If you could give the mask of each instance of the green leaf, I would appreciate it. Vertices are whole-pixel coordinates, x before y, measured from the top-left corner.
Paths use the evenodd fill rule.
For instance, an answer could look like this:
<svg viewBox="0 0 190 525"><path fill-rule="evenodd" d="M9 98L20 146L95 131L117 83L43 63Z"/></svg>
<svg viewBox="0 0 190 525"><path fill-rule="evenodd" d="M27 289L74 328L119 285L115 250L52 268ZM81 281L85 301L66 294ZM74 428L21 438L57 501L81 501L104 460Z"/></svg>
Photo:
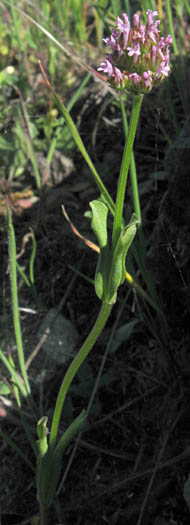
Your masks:
<svg viewBox="0 0 190 525"><path fill-rule="evenodd" d="M55 448L48 447L47 438L48 429L47 428L47 417L42 417L37 424L37 431L39 438L37 442L39 453L37 460L36 480L38 501L42 504L49 504L54 498L62 466L62 460L65 449L74 437L80 432L86 421L86 412L83 410L79 416L72 422L59 440Z"/></svg>
<svg viewBox="0 0 190 525"><path fill-rule="evenodd" d="M102 301L106 296L107 284L109 259L110 255L110 251L108 242L107 231L107 222L108 208L103 202L95 200L89 203L92 210L92 217L91 226L97 238L100 249L100 254L98 260L95 276L95 288L96 294Z"/></svg>
<svg viewBox="0 0 190 525"><path fill-rule="evenodd" d="M38 421L37 426L37 432L39 439L37 442L38 447L40 456L44 456L47 451L48 447L47 438L48 433L47 424L48 418L45 416L44 416Z"/></svg>
<svg viewBox="0 0 190 525"><path fill-rule="evenodd" d="M138 217L134 214L133 214L129 223L123 230L122 228L114 251L110 249L108 241L107 226L108 207L101 200L96 200L89 203L92 210L92 215L91 226L97 238L100 249L100 254L98 260L95 277L95 290L98 297L103 301L109 304L113 304L116 300L118 287L124 282L126 273L125 262L127 253L136 233L136 225L139 221Z"/></svg>
<svg viewBox="0 0 190 525"><path fill-rule="evenodd" d="M91 226L97 238L100 249L106 247L107 243L107 222L108 208L105 204L98 200L94 200L89 203L90 206L92 210L92 217Z"/></svg>
<svg viewBox="0 0 190 525"><path fill-rule="evenodd" d="M62 460L65 449L74 438L82 429L86 421L87 414L84 409L79 416L74 420L64 433L60 439L52 455L51 473L51 477L50 484L47 495L47 502L49 503L53 500L56 490L59 479L62 466Z"/></svg>
<svg viewBox="0 0 190 525"><path fill-rule="evenodd" d="M126 273L125 261L126 259L127 253L135 236L136 232L136 224L140 221L135 214L133 214L129 223L121 232L117 242L115 250L112 257L112 264L109 277L108 289L108 293L106 299L107 302L111 303L116 301L117 291L119 286L124 282Z"/></svg>
<svg viewBox="0 0 190 525"><path fill-rule="evenodd" d="M11 389L2 379L0 382L0 395L7 395L11 393Z"/></svg>
<svg viewBox="0 0 190 525"><path fill-rule="evenodd" d="M137 227L136 228L137 225L140 221L139 217L134 213L133 213L129 223L128 224L121 233L122 240L124 248L123 251L123 262L122 260L123 266L123 274L121 284L125 281L126 275L126 257L129 249L134 239L136 233Z"/></svg>
<svg viewBox="0 0 190 525"><path fill-rule="evenodd" d="M50 460L48 452L48 448L47 433L48 435L47 423L48 417L44 416L37 422L37 432L39 439L37 442L38 453L37 457L36 474L37 496L39 502L44 503L46 502L47 488L49 482L50 464Z"/></svg>

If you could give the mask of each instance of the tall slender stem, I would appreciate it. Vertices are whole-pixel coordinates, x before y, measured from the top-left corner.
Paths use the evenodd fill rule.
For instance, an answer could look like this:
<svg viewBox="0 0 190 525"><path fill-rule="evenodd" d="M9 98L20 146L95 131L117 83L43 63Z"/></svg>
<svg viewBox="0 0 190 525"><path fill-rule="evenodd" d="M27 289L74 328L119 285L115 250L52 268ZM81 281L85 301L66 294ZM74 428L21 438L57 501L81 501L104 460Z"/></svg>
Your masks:
<svg viewBox="0 0 190 525"><path fill-rule="evenodd" d="M20 368L24 382L25 387L26 391L26 395L30 394L30 386L26 370L22 338L22 334L21 330L19 312L17 282L16 254L16 247L14 230L12 222L10 210L8 204L7 206L8 227L9 249L10 271L11 281L12 308L13 314L14 329L17 346L18 356Z"/></svg>
<svg viewBox="0 0 190 525"><path fill-rule="evenodd" d="M96 321L87 338L83 344L81 348L70 365L65 375L60 388L58 395L54 412L51 430L49 443L50 447L54 447L57 435L61 414L66 395L71 384L79 368L93 347L104 327L110 314L113 305L105 303L102 303L100 311Z"/></svg>
<svg viewBox="0 0 190 525"><path fill-rule="evenodd" d="M139 223L137 223L138 230L140 227L141 229L142 219L141 209L140 202L138 188L137 176L136 169L136 165L134 155L132 151L131 155L130 166L130 177L132 189L132 192L134 207L135 212L139 219ZM121 109L125 136L125 140L127 140L129 129L126 114L125 106L121 96L120 102L121 106Z"/></svg>
<svg viewBox="0 0 190 525"><path fill-rule="evenodd" d="M175 36L174 26L173 21L172 13L171 4L170 0L166 0L166 9L168 21L169 27L171 33L172 39L172 43L175 55L177 56L179 53Z"/></svg>
<svg viewBox="0 0 190 525"><path fill-rule="evenodd" d="M129 127L129 131L128 136L126 140L118 183L115 212L113 228L112 241L113 252L120 234L121 228L122 219L124 202L126 186L129 168L131 157L138 121L143 98L142 94L134 96L132 109Z"/></svg>

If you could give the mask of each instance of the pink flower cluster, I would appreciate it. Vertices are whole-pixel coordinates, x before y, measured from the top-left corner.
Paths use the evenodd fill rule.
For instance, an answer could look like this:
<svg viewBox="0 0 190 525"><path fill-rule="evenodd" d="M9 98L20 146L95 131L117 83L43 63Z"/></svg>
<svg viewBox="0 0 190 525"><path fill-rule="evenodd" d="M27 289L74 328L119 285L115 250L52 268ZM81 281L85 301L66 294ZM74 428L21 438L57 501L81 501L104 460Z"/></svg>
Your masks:
<svg viewBox="0 0 190 525"><path fill-rule="evenodd" d="M122 14L123 20L117 16L116 30L113 30L110 37L103 39L107 46L111 47L112 53L106 55L105 61L100 64L98 71L102 71L107 74L111 84L117 88L124 89L131 91L137 94L149 92L154 85L158 83L164 78L168 76L170 70L169 61L169 46L172 42L172 38L170 34L165 38L160 36L160 31L158 28L161 20L153 20L159 13L156 11L147 10L147 25L140 25L140 18L137 13L133 15L133 27L130 26L130 22L126 13Z"/></svg>

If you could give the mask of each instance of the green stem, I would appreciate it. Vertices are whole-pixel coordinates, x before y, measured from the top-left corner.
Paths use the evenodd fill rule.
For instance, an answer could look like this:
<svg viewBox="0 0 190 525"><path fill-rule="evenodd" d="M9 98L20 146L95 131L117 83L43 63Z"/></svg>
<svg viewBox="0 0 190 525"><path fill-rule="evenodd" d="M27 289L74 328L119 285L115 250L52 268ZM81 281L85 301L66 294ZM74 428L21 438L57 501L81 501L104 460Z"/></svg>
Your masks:
<svg viewBox="0 0 190 525"><path fill-rule="evenodd" d="M48 509L47 505L40 502L40 510L39 508L40 514L40 518L39 525L48 525Z"/></svg>
<svg viewBox="0 0 190 525"><path fill-rule="evenodd" d="M17 287L17 280L16 257L16 247L14 231L9 206L7 205L8 228L9 246L10 273L11 279L11 287L12 303L13 317L14 329L17 346L18 356L20 368L24 382L25 387L26 391L26 394L30 394L30 387L25 366L24 354L23 347L21 330L19 312L18 298Z"/></svg>
<svg viewBox="0 0 190 525"><path fill-rule="evenodd" d="M80 350L75 357L68 369L65 375L60 388L55 407L52 424L50 436L50 447L54 447L57 435L61 414L66 395L71 384L79 368L93 347L102 331L104 327L111 312L112 305L106 303L102 303L100 311L96 321L87 338L83 344Z"/></svg>
<svg viewBox="0 0 190 525"><path fill-rule="evenodd" d="M19 389L26 398L27 395L27 391L21 380L16 372L14 368L6 357L1 349L0 350L0 358L3 362L10 374L15 384L16 385L17 385ZM19 407L20 405L20 403L18 399L17 398L18 404Z"/></svg>
<svg viewBox="0 0 190 525"><path fill-rule="evenodd" d="M132 248L133 252L136 256L137 262L144 280L153 299L153 304L155 304L158 312L159 310L158 301L153 281L152 280L151 275L147 267L147 255L145 242L144 235L142 227L142 218L140 202L138 188L138 184L136 170L135 160L133 152L131 153L130 168L130 177L131 183L134 208L136 214L140 220L137 224L138 232L136 247L136 252L135 249L135 242ZM128 125L125 108L122 98L120 100L125 136L126 142L129 134ZM141 295L146 294L142 291Z"/></svg>
<svg viewBox="0 0 190 525"><path fill-rule="evenodd" d="M32 143L32 140L29 133L29 126L28 128L28 135L26 138L26 144L29 156L33 167L35 180L36 182L37 189L40 190L42 185L41 180L40 174L34 151Z"/></svg>
<svg viewBox="0 0 190 525"><path fill-rule="evenodd" d="M27 276L22 268L19 264L17 260L16 263L16 267L21 276L25 283L30 289L31 285L31 284Z"/></svg>
<svg viewBox="0 0 190 525"><path fill-rule="evenodd" d="M132 151L138 122L141 107L143 98L142 94L134 96L132 109L129 127L129 131L128 136L126 140L125 145L121 167L118 184L115 212L113 228L112 241L113 252L114 251L120 234L122 221L125 193L128 174Z"/></svg>
<svg viewBox="0 0 190 525"><path fill-rule="evenodd" d="M136 168L134 157L133 153L132 155L130 165L130 175L132 190L133 199L134 207L135 212L139 219L139 223L137 223L137 227L140 229L142 226L142 217L140 203L139 196L137 179Z"/></svg>
<svg viewBox="0 0 190 525"><path fill-rule="evenodd" d="M166 0L166 7L168 22L170 31L172 38L172 43L175 55L177 56L179 53L175 37L174 25L173 24L172 12L171 7L170 0Z"/></svg>
<svg viewBox="0 0 190 525"><path fill-rule="evenodd" d="M24 52L24 44L22 38L21 39L20 35L19 20L20 22L18 15L17 16L14 8L15 8L13 0L9 3L11 9L11 13L15 30L16 37L18 41L19 47L21 52Z"/></svg>
<svg viewBox="0 0 190 525"><path fill-rule="evenodd" d="M30 281L34 287L34 265L35 259L37 246L36 248L36 242L35 237L33 231L32 234L32 252L31 254L29 267Z"/></svg>
<svg viewBox="0 0 190 525"><path fill-rule="evenodd" d="M142 223L142 218L140 202L139 196L137 179L136 168L135 160L133 152L131 153L130 168L130 178L131 182L133 199L134 207L135 212L141 222L137 223L137 227L140 228ZM128 134L128 129L129 131L128 125L124 103L121 96L120 100L122 116L125 135L125 140L127 140Z"/></svg>

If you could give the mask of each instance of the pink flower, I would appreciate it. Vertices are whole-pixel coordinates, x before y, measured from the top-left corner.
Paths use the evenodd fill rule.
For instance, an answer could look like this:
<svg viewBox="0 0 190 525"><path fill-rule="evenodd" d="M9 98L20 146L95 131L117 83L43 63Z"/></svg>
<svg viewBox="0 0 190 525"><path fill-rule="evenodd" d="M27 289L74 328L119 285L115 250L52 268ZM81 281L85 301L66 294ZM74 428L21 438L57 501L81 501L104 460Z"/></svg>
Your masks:
<svg viewBox="0 0 190 525"><path fill-rule="evenodd" d="M172 42L171 34L165 37L160 37L160 32L159 28L160 20L154 20L158 14L157 11L147 10L147 25L140 24L140 18L137 12L133 17L133 26L131 27L127 13L122 13L122 18L117 17L116 22L116 29L113 30L111 36L103 40L107 46L111 47L112 53L107 55L105 61L100 64L99 71L103 71L108 77L110 83L118 89L125 89L131 91L136 94L149 92L153 86L159 83L163 78L168 76L170 70L169 61L170 58L169 47Z"/></svg>
<svg viewBox="0 0 190 525"><path fill-rule="evenodd" d="M121 71L116 66L114 69L115 76L115 80L117 85L121 85L119 84L121 83L123 79L123 75Z"/></svg>
<svg viewBox="0 0 190 525"><path fill-rule="evenodd" d="M165 57L165 65L168 65L169 63L170 56L168 47L166 50Z"/></svg>
<svg viewBox="0 0 190 525"><path fill-rule="evenodd" d="M156 71L155 78L156 80L163 76L167 77L170 70L170 67L166 64L164 63L166 62L162 62L158 67Z"/></svg>
<svg viewBox="0 0 190 525"><path fill-rule="evenodd" d="M103 39L103 40L107 46L111 47L113 51L115 48L117 43L115 38L113 37L113 33L110 37L106 38ZM118 34L119 36L119 33Z"/></svg>
<svg viewBox="0 0 190 525"><path fill-rule="evenodd" d="M119 43L117 35L120 35L117 31L113 32L112 32L112 35L110 37L106 38L103 39L107 46L111 47L112 51L114 52L116 51L119 57L123 54L123 50L121 48L120 43ZM113 33L117 33L118 34L114 36L114 34Z"/></svg>
<svg viewBox="0 0 190 525"><path fill-rule="evenodd" d="M110 76L111 78L114 73L114 69L111 61L111 55L107 55L105 62L102 62L99 67L98 70L99 71L103 71L103 72L108 74L109 78Z"/></svg>
<svg viewBox="0 0 190 525"><path fill-rule="evenodd" d="M160 32L157 28L157 25L161 22L158 20L157 22L151 25L148 29L147 35L148 35L151 40L152 40L155 44L157 40L157 36L158 36Z"/></svg>
<svg viewBox="0 0 190 525"><path fill-rule="evenodd" d="M133 81L134 86L138 86L137 85L140 81L140 76L136 73L131 73L133 74L129 74L129 79Z"/></svg>
<svg viewBox="0 0 190 525"><path fill-rule="evenodd" d="M151 89L152 85L152 73L151 71L147 71L142 74L142 78L146 88L149 90Z"/></svg>
<svg viewBox="0 0 190 525"><path fill-rule="evenodd" d="M139 26L139 23L140 19L138 14L137 13L133 15L133 23L136 28L140 27Z"/></svg>
<svg viewBox="0 0 190 525"><path fill-rule="evenodd" d="M152 65L154 66L156 61L157 49L158 49L157 46L152 46L151 51Z"/></svg>
<svg viewBox="0 0 190 525"><path fill-rule="evenodd" d="M128 52L128 56L133 56L133 62L136 63L138 59L138 58L141 54L140 48L140 44L138 42L134 42L134 43L133 47L127 47Z"/></svg>
<svg viewBox="0 0 190 525"><path fill-rule="evenodd" d="M154 22L154 17L158 15L158 12L157 11L153 11L149 10L146 12L148 16L148 25L151 26Z"/></svg>
<svg viewBox="0 0 190 525"><path fill-rule="evenodd" d="M153 11L149 10L147 11L148 19L148 29L147 33L150 39L154 42L156 43L157 36L158 36L160 32L157 28L157 27L160 23L160 20L156 20L158 21L154 22L154 17L155 16L159 13L157 11Z"/></svg>
<svg viewBox="0 0 190 525"><path fill-rule="evenodd" d="M120 17L117 17L117 27L120 31L120 32L123 36L123 48L125 49L127 45L129 36L130 28L130 23L127 15L125 13L121 16L123 16L124 22L122 21Z"/></svg>
<svg viewBox="0 0 190 525"><path fill-rule="evenodd" d="M168 46L172 44L172 37L169 33L169 35L167 35L166 39L165 37L165 42L166 46Z"/></svg>
<svg viewBox="0 0 190 525"><path fill-rule="evenodd" d="M139 37L143 44L145 43L146 37L146 26L142 25L140 25L139 32Z"/></svg>

